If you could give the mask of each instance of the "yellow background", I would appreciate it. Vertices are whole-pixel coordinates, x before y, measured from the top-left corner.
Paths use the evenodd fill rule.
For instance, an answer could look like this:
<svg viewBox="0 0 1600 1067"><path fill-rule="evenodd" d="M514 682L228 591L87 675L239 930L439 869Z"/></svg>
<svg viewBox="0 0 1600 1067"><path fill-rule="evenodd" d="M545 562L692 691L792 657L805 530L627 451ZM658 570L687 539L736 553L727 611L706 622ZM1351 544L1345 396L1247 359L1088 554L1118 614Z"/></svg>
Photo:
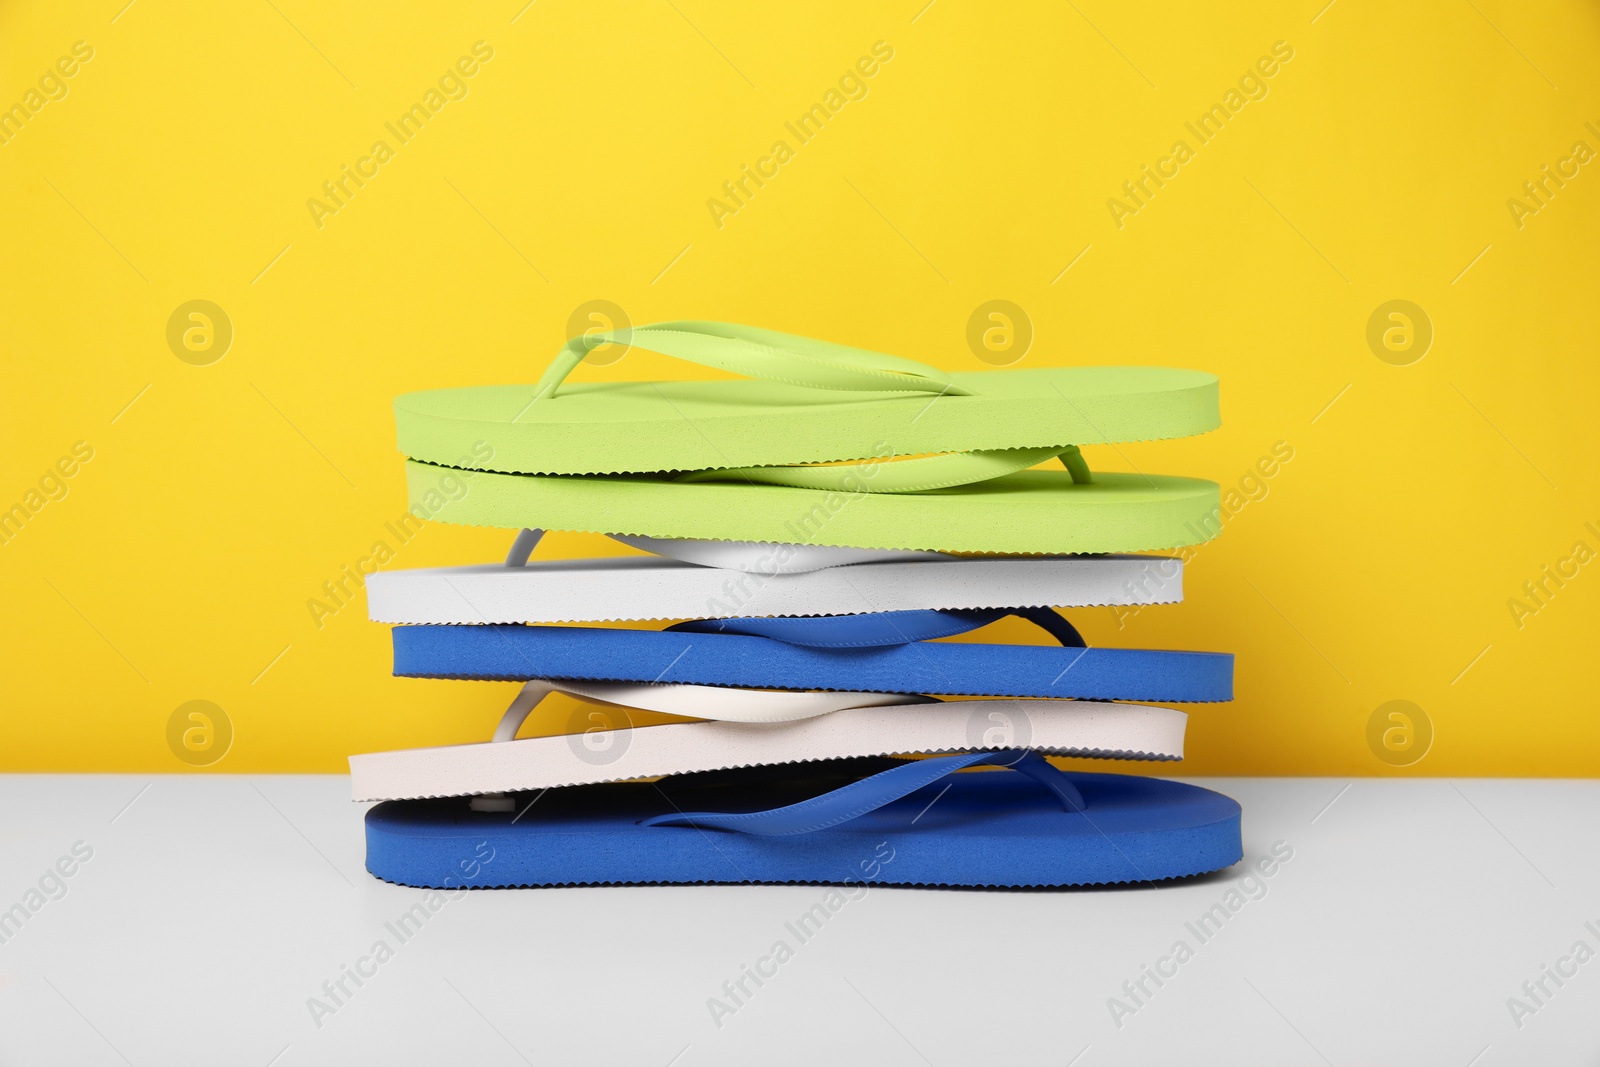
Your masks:
<svg viewBox="0 0 1600 1067"><path fill-rule="evenodd" d="M406 505L389 404L403 390L535 378L584 301L613 300L635 321L723 318L855 343L959 369L982 369L965 340L968 315L991 298L1022 306L1037 332L1023 366L1125 361L1204 367L1223 378L1223 429L1192 441L1086 450L1093 466L1204 476L1232 486L1281 440L1295 455L1191 562L1183 606L1074 613L1092 643L1237 652L1238 701L1192 709L1186 773L1589 775L1600 734L1591 700L1600 564L1589 564L1519 628L1506 602L1581 540L1599 549L1594 319L1600 164L1590 163L1519 229L1506 203L1581 140L1600 150L1600 13L1593 4L1455 0L1415 4L979 4L958 0L772 5L684 0L329 5L287 0L211 5L108 0L91 4L7 4L0 14L0 105L18 101L81 39L95 54L0 151L5 220L1 288L0 506L10 507L78 440L95 454L0 552L6 703L0 759L8 770L186 771L166 743L172 710L197 698L225 708L236 735L216 771L340 771L349 752L485 739L515 686L390 679L389 635L356 602L317 628L305 602L379 541ZM165 340L173 309L197 298L224 308L236 334L226 357L206 367L180 362ZM1425 308L1436 337L1419 363L1392 367L1367 347L1367 318L1392 298ZM1368 748L1368 717L1394 698L1420 705L1436 733L1423 759L1397 771ZM431 525L390 565L424 566L498 559L510 534ZM494 57L404 146L384 130L480 39ZM895 54L808 145L784 131L881 39ZM1185 130L1280 40L1295 53L1209 145ZM1196 156L1119 230L1106 202L1182 138ZM782 138L796 157L719 229L706 202ZM382 138L396 155L319 229L306 202ZM598 380L694 373L636 352L579 374ZM571 555L624 551L597 538L553 534L542 551Z"/></svg>

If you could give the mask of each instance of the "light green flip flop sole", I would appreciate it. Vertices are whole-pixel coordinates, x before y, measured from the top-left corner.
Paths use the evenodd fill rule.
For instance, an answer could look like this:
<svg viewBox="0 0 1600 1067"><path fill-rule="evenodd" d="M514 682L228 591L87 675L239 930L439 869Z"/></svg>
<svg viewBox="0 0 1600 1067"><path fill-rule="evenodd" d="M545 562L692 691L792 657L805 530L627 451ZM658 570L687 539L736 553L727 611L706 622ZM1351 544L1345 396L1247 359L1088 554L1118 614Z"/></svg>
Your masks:
<svg viewBox="0 0 1600 1067"><path fill-rule="evenodd" d="M558 396L541 399L535 385L501 385L424 391L400 396L395 402L399 448L412 459L445 465L470 465L473 469L532 474L651 473L858 460L874 457L1126 442L1186 437L1215 429L1220 423L1217 376L1200 371L1153 367L1070 367L953 374L948 381L976 395L943 395L897 391L829 391L762 380L566 383Z"/></svg>
<svg viewBox="0 0 1600 1067"><path fill-rule="evenodd" d="M651 477L570 477L466 471L409 460L407 478L411 505L431 520L477 526L548 529L661 537L792 543L860 548L1035 554L1142 552L1177 548L1207 541L1219 531L1220 489L1214 482L1180 477L1096 472L1093 483L1077 485L1066 471L1030 470L952 488L909 494L859 493L725 482L677 482Z"/></svg>

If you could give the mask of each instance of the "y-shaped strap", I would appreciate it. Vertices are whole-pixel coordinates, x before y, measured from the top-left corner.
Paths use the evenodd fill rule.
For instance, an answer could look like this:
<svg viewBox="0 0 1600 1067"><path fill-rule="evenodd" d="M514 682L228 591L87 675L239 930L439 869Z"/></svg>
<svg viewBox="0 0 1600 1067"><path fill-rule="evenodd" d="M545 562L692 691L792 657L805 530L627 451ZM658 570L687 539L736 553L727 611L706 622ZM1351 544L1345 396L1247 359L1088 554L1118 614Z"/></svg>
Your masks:
<svg viewBox="0 0 1600 1067"><path fill-rule="evenodd" d="M902 645L968 632L1013 614L1042 628L1065 647L1086 648L1083 638L1065 618L1048 608L986 609L905 610L840 616L762 617L696 620L677 623L665 629L675 632L726 633L765 637L794 645L819 648L864 648Z"/></svg>
<svg viewBox="0 0 1600 1067"><path fill-rule="evenodd" d="M657 538L637 535L607 534L611 539L646 552L697 565L769 576L806 573L862 563L949 560L957 557L947 553L896 549L860 549L836 546L804 545L790 543Z"/></svg>
<svg viewBox="0 0 1600 1067"><path fill-rule="evenodd" d="M676 812L643 820L645 826L683 826L741 832L767 836L783 836L813 832L849 821L902 798L960 769L982 765L1003 766L1026 774L1055 793L1066 811L1081 812L1085 807L1084 800L1070 778L1034 751L1011 751L970 753L913 761L847 785L823 795L783 807L752 813Z"/></svg>
<svg viewBox="0 0 1600 1067"><path fill-rule="evenodd" d="M764 542L670 539L608 533L611 539L652 554L696 565L765 575L798 574L860 563L955 559L946 553L904 550L866 549ZM518 533L505 559L505 567L524 567L542 538L543 530L525 528Z"/></svg>
<svg viewBox="0 0 1600 1067"><path fill-rule="evenodd" d="M535 387L534 404L554 399L562 382L593 348L607 344L633 345L702 365L754 378L828 390L931 393L936 397L974 395L935 367L901 357L780 332L721 322L677 321L584 335L567 341ZM857 493L914 493L987 481L1059 457L1076 484L1092 483L1092 474L1075 444L1056 447L983 450L889 462L878 460L845 464L753 467L694 472L680 476L677 481L732 481Z"/></svg>
<svg viewBox="0 0 1600 1067"><path fill-rule="evenodd" d="M796 721L856 708L898 706L941 702L937 698L914 694L831 691L805 692L758 690L676 683L624 683L579 681L560 679L535 679L524 684L498 724L492 740L496 742L513 741L524 722L542 700L552 692L561 692L597 704L717 721L766 724Z"/></svg>
<svg viewBox="0 0 1600 1067"><path fill-rule="evenodd" d="M1076 445L1058 447L980 450L893 461L870 460L859 463L733 468L690 472L673 479L678 482L736 481L853 493L914 493L982 482L1017 472L1058 457L1078 484L1092 483L1092 474Z"/></svg>
<svg viewBox="0 0 1600 1067"><path fill-rule="evenodd" d="M857 391L901 391L953 395L971 395L936 368L904 358L800 336L729 323L700 321L678 321L646 325L626 330L597 332L569 340L536 385L536 402L554 398L560 385L590 350L605 344L631 345L743 376L821 389Z"/></svg>

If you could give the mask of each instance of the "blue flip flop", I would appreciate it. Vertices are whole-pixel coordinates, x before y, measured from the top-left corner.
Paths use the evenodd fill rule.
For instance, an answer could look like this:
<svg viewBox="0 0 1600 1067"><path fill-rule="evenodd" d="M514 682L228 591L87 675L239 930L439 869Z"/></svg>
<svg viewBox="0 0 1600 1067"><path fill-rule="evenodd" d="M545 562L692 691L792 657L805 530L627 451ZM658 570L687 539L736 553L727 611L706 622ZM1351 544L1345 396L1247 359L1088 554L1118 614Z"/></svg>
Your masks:
<svg viewBox="0 0 1600 1067"><path fill-rule="evenodd" d="M1060 772L1037 753L1012 750L911 760L865 759L676 776L659 780L572 787L509 800L504 811L478 811L464 798L387 801L367 813L368 870L381 879L405 885L436 888L650 884L829 884L1022 888L1160 881L1222 869L1241 859L1240 808L1232 799L1199 787L1149 777ZM980 764L1007 767L1010 773L954 773Z"/></svg>
<svg viewBox="0 0 1600 1067"><path fill-rule="evenodd" d="M418 625L393 628L394 672L397 676L523 681L540 678L677 683L759 688L1179 702L1231 701L1233 656L1229 654L1089 648L1064 618L1043 608L972 611L909 611L840 616L704 620L655 631L584 627L500 625ZM1016 614L1047 629L1064 647L937 642L930 639L969 631L1007 614Z"/></svg>

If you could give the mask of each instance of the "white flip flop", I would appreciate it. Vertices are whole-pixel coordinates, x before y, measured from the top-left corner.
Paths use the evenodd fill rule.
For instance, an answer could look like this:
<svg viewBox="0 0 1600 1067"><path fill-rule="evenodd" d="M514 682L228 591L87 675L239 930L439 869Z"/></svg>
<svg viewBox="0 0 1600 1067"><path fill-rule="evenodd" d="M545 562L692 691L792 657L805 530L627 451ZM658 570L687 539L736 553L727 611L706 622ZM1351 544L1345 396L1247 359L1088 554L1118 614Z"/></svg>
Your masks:
<svg viewBox="0 0 1600 1067"><path fill-rule="evenodd" d="M1183 563L1177 558L1121 555L1002 558L959 558L932 553L842 549L794 545L617 537L620 541L651 552L651 556L527 562L541 531L521 531L505 563L373 573L366 581L370 619L389 624L573 623L757 616L788 616L912 610L1023 607L1135 606L1181 602Z"/></svg>
<svg viewBox="0 0 1600 1067"><path fill-rule="evenodd" d="M506 793L749 766L914 752L929 753L1027 749L1049 754L1162 761L1181 760L1187 716L1184 712L1148 705L1071 700L979 700L942 702L908 695L836 692L790 693L681 685L621 685L551 681L528 682L507 711L491 742L350 756L353 798L360 801ZM731 714L731 719L632 727L625 710L606 713L594 708L574 724L597 723L581 733L512 740L528 714L549 692L564 692L617 708L633 707L679 714Z"/></svg>

